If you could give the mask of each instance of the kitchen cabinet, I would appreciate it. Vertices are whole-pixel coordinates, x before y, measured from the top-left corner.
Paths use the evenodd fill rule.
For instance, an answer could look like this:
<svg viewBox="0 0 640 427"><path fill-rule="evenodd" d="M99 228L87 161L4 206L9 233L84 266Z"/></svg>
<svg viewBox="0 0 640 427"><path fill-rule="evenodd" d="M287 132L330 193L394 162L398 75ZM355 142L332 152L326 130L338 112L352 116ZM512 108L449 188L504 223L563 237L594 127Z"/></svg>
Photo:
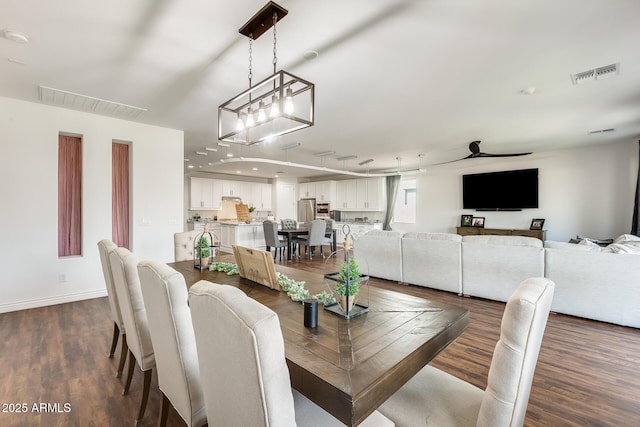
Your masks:
<svg viewBox="0 0 640 427"><path fill-rule="evenodd" d="M265 248L265 243L263 226L261 223L249 224L225 224L223 221L220 225L219 239L220 237L220 248L222 251L231 253L233 252L232 245L236 245L253 248Z"/></svg>
<svg viewBox="0 0 640 427"><path fill-rule="evenodd" d="M298 186L299 199L306 198L316 198L316 185L315 181L310 183L299 183Z"/></svg>
<svg viewBox="0 0 640 427"><path fill-rule="evenodd" d="M272 184L258 183L251 183L251 195L249 201L245 203L256 208L256 210L271 211L272 209Z"/></svg>
<svg viewBox="0 0 640 427"><path fill-rule="evenodd" d="M384 211L384 180L377 177L375 178L369 178L339 181L336 184L336 203L333 208L340 210L363 211Z"/></svg>
<svg viewBox="0 0 640 427"><path fill-rule="evenodd" d="M332 205L336 202L336 181L317 181L319 182L299 183L298 186L298 190L299 198L315 198L316 202L329 203Z"/></svg>
<svg viewBox="0 0 640 427"><path fill-rule="evenodd" d="M336 188L336 181L321 181L315 183L316 202L329 203L332 205L336 202L335 198Z"/></svg>
<svg viewBox="0 0 640 427"><path fill-rule="evenodd" d="M190 205L191 209L202 210L209 210L213 209L213 180L204 178L191 177L190 186Z"/></svg>
<svg viewBox="0 0 640 427"><path fill-rule="evenodd" d="M356 193L356 204L357 210L379 211L384 210L383 204L384 180L377 178L358 179L356 183L357 187Z"/></svg>
<svg viewBox="0 0 640 427"><path fill-rule="evenodd" d="M356 199L357 191L356 180L345 180L343 181L338 181L336 184L336 203L334 208L338 210L356 210Z"/></svg>

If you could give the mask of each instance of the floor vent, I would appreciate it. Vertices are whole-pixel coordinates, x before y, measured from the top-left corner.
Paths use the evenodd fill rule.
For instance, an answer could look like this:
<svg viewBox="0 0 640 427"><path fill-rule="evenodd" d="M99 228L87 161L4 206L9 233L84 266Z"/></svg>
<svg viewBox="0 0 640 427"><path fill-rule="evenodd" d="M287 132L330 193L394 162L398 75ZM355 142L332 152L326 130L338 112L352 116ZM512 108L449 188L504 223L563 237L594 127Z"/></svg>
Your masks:
<svg viewBox="0 0 640 427"><path fill-rule="evenodd" d="M113 116L129 119L136 119L143 113L147 111L146 109L101 99L53 88L43 86L39 86L39 97L40 101L47 104L89 112L97 114Z"/></svg>
<svg viewBox="0 0 640 427"><path fill-rule="evenodd" d="M620 69L620 63L615 63L609 65L585 71L571 75L571 78L573 85L576 85L590 81L598 80L619 75Z"/></svg>

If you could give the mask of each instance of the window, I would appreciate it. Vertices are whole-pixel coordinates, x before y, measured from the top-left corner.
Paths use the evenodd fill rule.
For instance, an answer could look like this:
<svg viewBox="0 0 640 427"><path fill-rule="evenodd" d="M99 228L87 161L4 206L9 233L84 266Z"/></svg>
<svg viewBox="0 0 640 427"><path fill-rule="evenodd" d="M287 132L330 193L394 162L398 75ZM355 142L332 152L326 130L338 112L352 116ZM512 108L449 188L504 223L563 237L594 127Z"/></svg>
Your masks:
<svg viewBox="0 0 640 427"><path fill-rule="evenodd" d="M59 135L58 170L58 257L81 255L82 229L82 141L80 137L64 135Z"/></svg>
<svg viewBox="0 0 640 427"><path fill-rule="evenodd" d="M393 222L396 223L416 223L416 179L406 179L401 181L399 186L395 204Z"/></svg>

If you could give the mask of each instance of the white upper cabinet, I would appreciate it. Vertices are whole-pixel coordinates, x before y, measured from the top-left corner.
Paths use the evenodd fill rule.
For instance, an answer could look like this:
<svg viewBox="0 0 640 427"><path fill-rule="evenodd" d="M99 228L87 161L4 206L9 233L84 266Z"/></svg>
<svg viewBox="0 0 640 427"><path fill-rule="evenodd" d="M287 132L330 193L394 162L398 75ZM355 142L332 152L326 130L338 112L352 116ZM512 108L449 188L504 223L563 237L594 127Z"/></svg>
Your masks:
<svg viewBox="0 0 640 427"><path fill-rule="evenodd" d="M250 199L246 201L243 198L243 202L249 205L254 207L258 210L271 210L272 201L272 185L263 183L251 183L251 194Z"/></svg>
<svg viewBox="0 0 640 427"><path fill-rule="evenodd" d="M316 198L316 185L315 181L310 183L299 183L298 185L299 193L299 197L300 199L305 198Z"/></svg>
<svg viewBox="0 0 640 427"><path fill-rule="evenodd" d="M191 210L217 210L221 209L221 201L223 196L241 198L243 203L261 210L271 210L271 200L272 196L271 191L272 185L265 183L256 183L226 180L220 180L196 177L190 177L190 203L189 205Z"/></svg>
<svg viewBox="0 0 640 427"><path fill-rule="evenodd" d="M315 183L315 196L317 202L330 203L332 206L336 201L336 181L321 181Z"/></svg>
<svg viewBox="0 0 640 427"><path fill-rule="evenodd" d="M340 181L336 182L336 204L331 207L340 210L365 211L383 211L385 202L384 193L384 179L379 177L371 178L359 179Z"/></svg>
<svg viewBox="0 0 640 427"><path fill-rule="evenodd" d="M190 205L191 209L209 210L213 209L213 180L204 178L192 177L190 183Z"/></svg>

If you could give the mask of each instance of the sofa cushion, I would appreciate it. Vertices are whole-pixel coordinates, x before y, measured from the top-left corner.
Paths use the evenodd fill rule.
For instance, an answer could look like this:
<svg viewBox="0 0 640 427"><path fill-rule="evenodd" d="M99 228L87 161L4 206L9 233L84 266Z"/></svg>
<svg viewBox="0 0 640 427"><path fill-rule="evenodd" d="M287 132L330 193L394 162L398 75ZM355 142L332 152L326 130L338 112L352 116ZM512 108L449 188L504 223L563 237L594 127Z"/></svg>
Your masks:
<svg viewBox="0 0 640 427"><path fill-rule="evenodd" d="M403 282L462 294L461 249L462 237L456 234L440 233L406 233L402 239L402 278Z"/></svg>
<svg viewBox="0 0 640 427"><path fill-rule="evenodd" d="M372 230L354 240L353 247L354 257L359 267L361 273L375 277L396 281L402 281L402 264L401 239L404 233L393 231Z"/></svg>
<svg viewBox="0 0 640 427"><path fill-rule="evenodd" d="M578 244L566 242L549 241L545 241L544 244L545 249L554 249L566 251L585 252L613 252L607 247L603 247L596 244L591 245L589 244Z"/></svg>
<svg viewBox="0 0 640 427"><path fill-rule="evenodd" d="M463 236L462 243L462 290L464 294L506 302L521 282L527 278L536 277L542 277L544 273L544 251L542 241L533 237L511 236L498 236L483 235L479 236Z"/></svg>

